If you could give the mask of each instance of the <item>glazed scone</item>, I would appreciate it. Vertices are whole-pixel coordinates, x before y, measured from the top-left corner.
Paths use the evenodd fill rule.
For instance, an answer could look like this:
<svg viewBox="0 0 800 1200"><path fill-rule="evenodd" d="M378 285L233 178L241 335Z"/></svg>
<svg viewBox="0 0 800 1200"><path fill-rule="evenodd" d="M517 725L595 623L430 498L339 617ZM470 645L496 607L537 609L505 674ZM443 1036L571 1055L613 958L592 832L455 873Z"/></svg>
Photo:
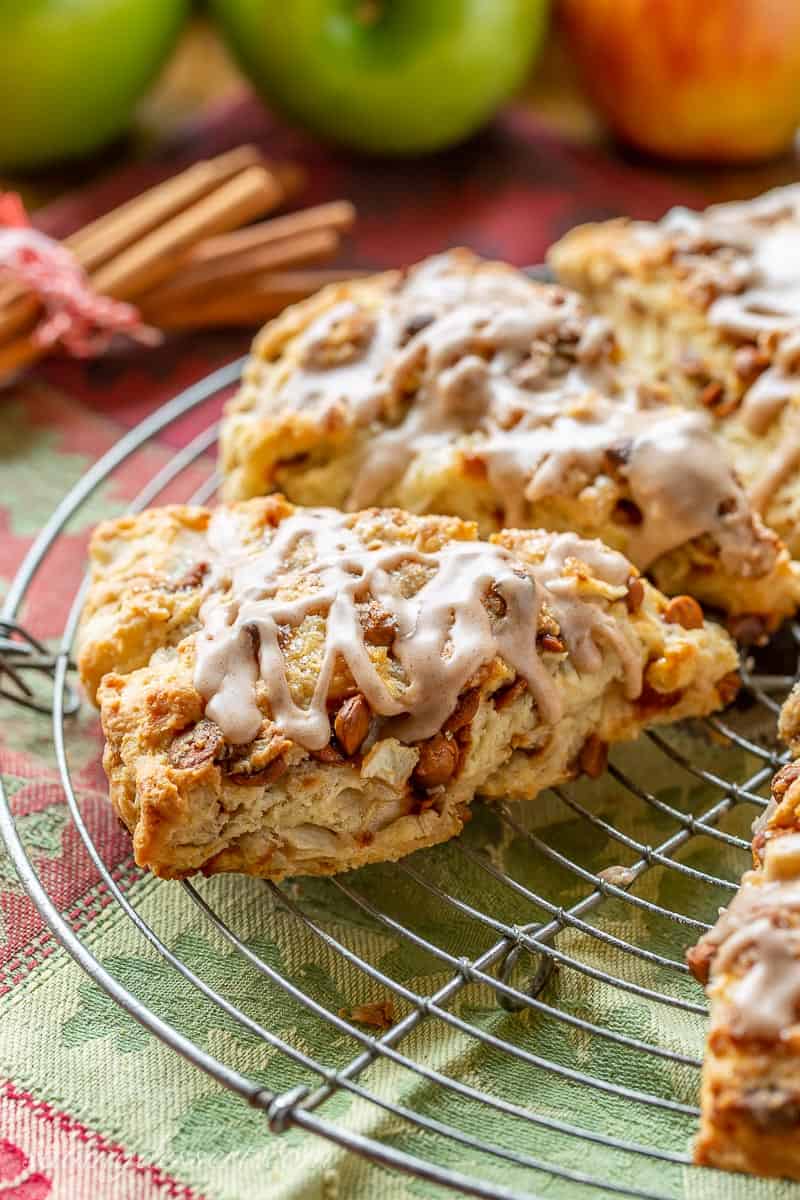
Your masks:
<svg viewBox="0 0 800 1200"><path fill-rule="evenodd" d="M79 664L85 687L98 698L107 745L104 759L114 807L132 833L137 862L166 877L234 870L279 879L288 874L325 874L399 856L457 835L476 791L525 798L580 771L601 771L607 742L634 737L646 725L709 712L730 700L737 687L735 646L722 628L703 621L698 603L687 596L666 600L619 553L571 534L508 531L481 542L473 523L376 509L348 515L329 509L300 509L273 495L217 510L172 506L100 525L92 540L92 583L81 630Z"/></svg>
<svg viewBox="0 0 800 1200"><path fill-rule="evenodd" d="M800 1179L800 762L793 761L779 771L773 782L772 801L756 825L753 845L754 868L745 875L739 891L716 925L687 956L696 978L707 984L711 1002L711 1025L703 1069L701 1130L695 1144L695 1158L698 1163L757 1174ZM785 705L781 718L781 732L796 756L800 755L800 692L797 688Z"/></svg>
<svg viewBox="0 0 800 1200"><path fill-rule="evenodd" d="M240 392L227 408L220 441L225 497L234 501L278 490L300 505L326 503L352 512L370 504L396 505L410 512L450 514L476 521L483 536L504 527L545 528L599 538L628 557L670 595L687 592L734 618L732 629L746 640L775 628L800 603L800 573L777 538L753 511L704 414L688 413L669 402L667 390L639 384L620 372L618 349L606 323L591 316L575 293L536 283L504 264L484 262L465 250L430 259L406 273L393 272L329 288L268 324L256 341Z"/></svg>
<svg viewBox="0 0 800 1200"><path fill-rule="evenodd" d="M562 282L581 291L594 309L612 321L627 357L640 369L669 383L673 395L686 405L711 413L755 507L781 536L794 556L800 557L800 184L774 190L753 201L715 205L701 214L677 208L656 224L624 220L575 228L553 248L548 259Z"/></svg>

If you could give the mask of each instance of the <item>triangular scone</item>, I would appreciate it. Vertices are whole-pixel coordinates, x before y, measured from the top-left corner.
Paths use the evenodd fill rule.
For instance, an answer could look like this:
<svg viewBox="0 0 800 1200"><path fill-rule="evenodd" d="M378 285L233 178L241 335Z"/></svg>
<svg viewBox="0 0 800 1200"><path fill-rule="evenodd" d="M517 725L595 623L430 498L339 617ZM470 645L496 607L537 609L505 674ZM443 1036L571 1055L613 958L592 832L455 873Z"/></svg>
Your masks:
<svg viewBox="0 0 800 1200"><path fill-rule="evenodd" d="M628 361L651 377L667 381L676 400L712 414L755 508L781 536L793 555L800 557L800 184L776 189L752 201L714 205L701 214L677 208L657 224L624 220L575 228L551 250L549 259L560 280L584 294L594 310L611 319Z"/></svg>
<svg viewBox="0 0 800 1200"><path fill-rule="evenodd" d="M482 261L465 250L432 258L404 274L393 272L332 287L292 309L266 327L256 341L240 393L228 406L221 439L226 499L238 500L278 489L298 504L328 503L352 512L369 504L396 505L413 512L448 513L477 522L483 535L507 527L571 530L618 548L669 594L687 592L734 618L732 629L746 641L774 628L800 603L800 575L777 538L752 511L706 416L671 405L666 390L643 385L620 374L618 349L607 325L591 317L575 293L536 283L508 266Z"/></svg>
<svg viewBox="0 0 800 1200"><path fill-rule="evenodd" d="M347 516L331 509L295 509L279 496L216 510L172 506L102 524L92 541L93 579L81 632L80 671L88 691L97 691L107 743L105 762L115 808L133 834L137 861L162 876L237 870L277 879L289 874L324 874L400 856L458 834L476 790L527 797L580 771L600 772L607 742L630 738L650 724L709 712L730 700L737 686L735 646L719 626L704 623L698 604L687 596L667 601L617 552L570 534L510 531L482 543L470 522L375 509Z"/></svg>
<svg viewBox="0 0 800 1200"><path fill-rule="evenodd" d="M793 761L779 771L773 782L772 801L756 825L753 845L754 867L744 877L740 890L717 923L688 955L690 967L701 982L707 983L711 1001L711 1023L703 1069L701 1129L694 1148L698 1163L758 1174L800 1179L800 761ZM800 689L795 688L781 715L781 734L800 757Z"/></svg>

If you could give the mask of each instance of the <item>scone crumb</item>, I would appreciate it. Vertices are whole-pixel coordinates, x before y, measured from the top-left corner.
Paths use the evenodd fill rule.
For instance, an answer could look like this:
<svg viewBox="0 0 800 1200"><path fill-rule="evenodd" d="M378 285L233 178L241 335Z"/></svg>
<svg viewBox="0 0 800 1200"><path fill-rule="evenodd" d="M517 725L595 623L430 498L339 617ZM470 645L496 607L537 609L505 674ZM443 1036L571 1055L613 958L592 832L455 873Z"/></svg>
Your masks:
<svg viewBox="0 0 800 1200"><path fill-rule="evenodd" d="M338 1014L341 1018L383 1030L391 1028L395 1020L394 1004L391 998L377 1002L365 1003L340 1009Z"/></svg>

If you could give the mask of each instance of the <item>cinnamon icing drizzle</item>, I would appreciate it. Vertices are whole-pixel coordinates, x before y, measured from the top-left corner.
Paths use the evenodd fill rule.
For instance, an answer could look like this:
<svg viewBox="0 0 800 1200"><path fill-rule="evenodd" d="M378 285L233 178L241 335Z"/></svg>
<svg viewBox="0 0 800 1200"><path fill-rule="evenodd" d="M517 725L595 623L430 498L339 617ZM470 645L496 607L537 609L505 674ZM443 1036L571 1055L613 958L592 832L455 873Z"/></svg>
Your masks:
<svg viewBox="0 0 800 1200"><path fill-rule="evenodd" d="M800 1019L800 929L787 927L785 923L787 915L800 909L800 880L763 879L751 871L729 907L722 914L716 926L705 936L717 949L712 968L711 995L721 994L731 1009L730 1026L733 1035L778 1039ZM735 966L737 960L745 962L744 970L733 984L722 980L723 974ZM776 839L776 846L786 838Z"/></svg>
<svg viewBox="0 0 800 1200"><path fill-rule="evenodd" d="M479 667L499 656L526 682L544 722L553 723L560 717L559 693L537 650L537 627L543 601L560 626L562 639L578 672L595 672L601 667L601 646L612 646L618 658L626 692L632 698L641 692L642 651L628 627L581 591L573 560L586 564L611 599L624 597L631 566L624 557L600 544L566 534L550 537L545 558L537 564L524 562L502 546L479 541L449 541L437 552L423 551L410 542L375 542L362 539L357 519L330 509L299 510L264 535L268 540L256 549L242 545L233 515L223 508L212 517L208 538L216 563L201 611L202 628L196 638L195 686L207 701L206 711L232 743L248 742L256 736L265 717L256 699L265 694L273 720L287 737L313 751L326 746L332 733L326 703L336 664L344 662L375 715L386 720L388 731L408 742L436 733L455 707L459 694ZM285 637L315 616L325 621L317 676L310 702L303 708L292 695L284 654ZM390 660L368 645L361 619L362 605L373 600L391 620L395 633Z"/></svg>
<svg viewBox="0 0 800 1200"><path fill-rule="evenodd" d="M502 506L505 526L525 526L536 522L535 504L551 497L574 495L613 471L626 478L642 521L629 531L628 554L642 570L666 552L702 534L711 532L719 545L725 570L759 576L772 567L776 550L767 538L755 538L748 501L715 441L707 415L678 410L622 378L614 363L615 349L609 326L600 318L587 316L579 297L561 289L536 285L513 272L443 254L413 269L374 315L347 301L315 320L302 336L301 361L280 389L279 402L325 419L338 407L349 411L355 426L371 430L367 449L360 463L346 505L350 512L383 500L419 455L462 454L480 462ZM319 349L349 323L360 332L358 344L347 363L321 364Z"/></svg>
<svg viewBox="0 0 800 1200"><path fill-rule="evenodd" d="M689 269L692 284L710 285L714 298L706 311L709 322L735 337L756 343L768 351L773 361L748 390L739 409L745 426L756 435L764 434L794 396L800 395L800 184L773 190L752 201L715 205L701 213L675 208L659 226L669 237L678 260ZM759 508L774 493L800 459L800 423L791 435L793 454L782 453L782 466L776 465L767 481L759 487Z"/></svg>

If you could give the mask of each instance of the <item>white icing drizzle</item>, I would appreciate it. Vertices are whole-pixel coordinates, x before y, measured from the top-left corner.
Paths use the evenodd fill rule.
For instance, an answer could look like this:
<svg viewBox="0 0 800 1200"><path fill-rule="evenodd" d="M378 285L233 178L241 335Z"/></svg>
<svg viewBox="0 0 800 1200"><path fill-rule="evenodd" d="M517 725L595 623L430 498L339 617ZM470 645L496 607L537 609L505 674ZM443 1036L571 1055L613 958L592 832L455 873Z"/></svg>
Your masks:
<svg viewBox="0 0 800 1200"><path fill-rule="evenodd" d="M232 743L248 742L256 736L265 717L256 700L263 689L272 718L286 736L310 750L322 749L331 737L326 703L334 671L343 661L375 714L390 721L391 733L409 742L435 734L452 711L463 688L481 666L499 656L526 681L544 722L555 723L560 715L559 695L551 674L537 653L537 628L542 600L555 618L575 669L591 673L601 668L601 645L610 645L616 653L626 692L632 699L641 692L642 652L626 623L617 621L599 601L581 593L580 563L622 598L631 567L625 558L601 545L566 534L552 537L542 562L531 565L499 545L476 541L450 541L434 554L402 541L380 544L362 539L357 519L329 509L299 510L265 533L266 544L248 548L241 543L232 514L220 509L209 524L209 542L215 562L196 640L195 685L207 701L206 711ZM308 707L297 705L288 682L282 639L314 615L325 620L317 681ZM358 606L372 600L389 616L396 630L389 666L367 646ZM491 591L502 612L491 612L485 603Z"/></svg>
<svg viewBox="0 0 800 1200"><path fill-rule="evenodd" d="M442 255L414 268L375 315L359 313L372 327L355 360L340 366L319 367L317 350L341 323L359 317L358 305L344 303L313 322L302 337L299 363L280 391L280 403L318 413L321 422L332 407L347 405L355 425L372 429L345 507L351 512L382 501L419 455L460 453L483 463L489 483L503 506L503 525L535 525L537 504L553 496L573 495L613 471L627 479L642 520L631 532L627 552L640 569L646 569L657 557L704 533L711 533L719 544L726 571L761 576L772 568L776 551L770 539L756 537L746 496L723 457L706 414L689 414L658 401L621 377L613 362L614 345L609 326L600 318L587 316L579 297L559 289L534 285L519 274Z"/></svg>
<svg viewBox="0 0 800 1200"><path fill-rule="evenodd" d="M716 926L705 936L717 949L713 962L710 994L722 994L731 1008L730 1027L734 1035L777 1039L786 1034L800 1016L800 929L787 927L787 914L800 910L800 880L769 880L765 882L754 872L746 876L742 886L728 909L724 910ZM745 968L733 984L721 977L743 963Z"/></svg>
<svg viewBox="0 0 800 1200"><path fill-rule="evenodd" d="M793 397L800 393L800 216L800 184L775 189L752 201L714 205L700 214L683 208L671 211L660 225L670 237L678 260L690 268L690 280L701 285L708 281L718 293L706 312L710 323L737 337L758 343L772 352L773 362L748 390L740 409L745 426L755 434L763 434Z"/></svg>

